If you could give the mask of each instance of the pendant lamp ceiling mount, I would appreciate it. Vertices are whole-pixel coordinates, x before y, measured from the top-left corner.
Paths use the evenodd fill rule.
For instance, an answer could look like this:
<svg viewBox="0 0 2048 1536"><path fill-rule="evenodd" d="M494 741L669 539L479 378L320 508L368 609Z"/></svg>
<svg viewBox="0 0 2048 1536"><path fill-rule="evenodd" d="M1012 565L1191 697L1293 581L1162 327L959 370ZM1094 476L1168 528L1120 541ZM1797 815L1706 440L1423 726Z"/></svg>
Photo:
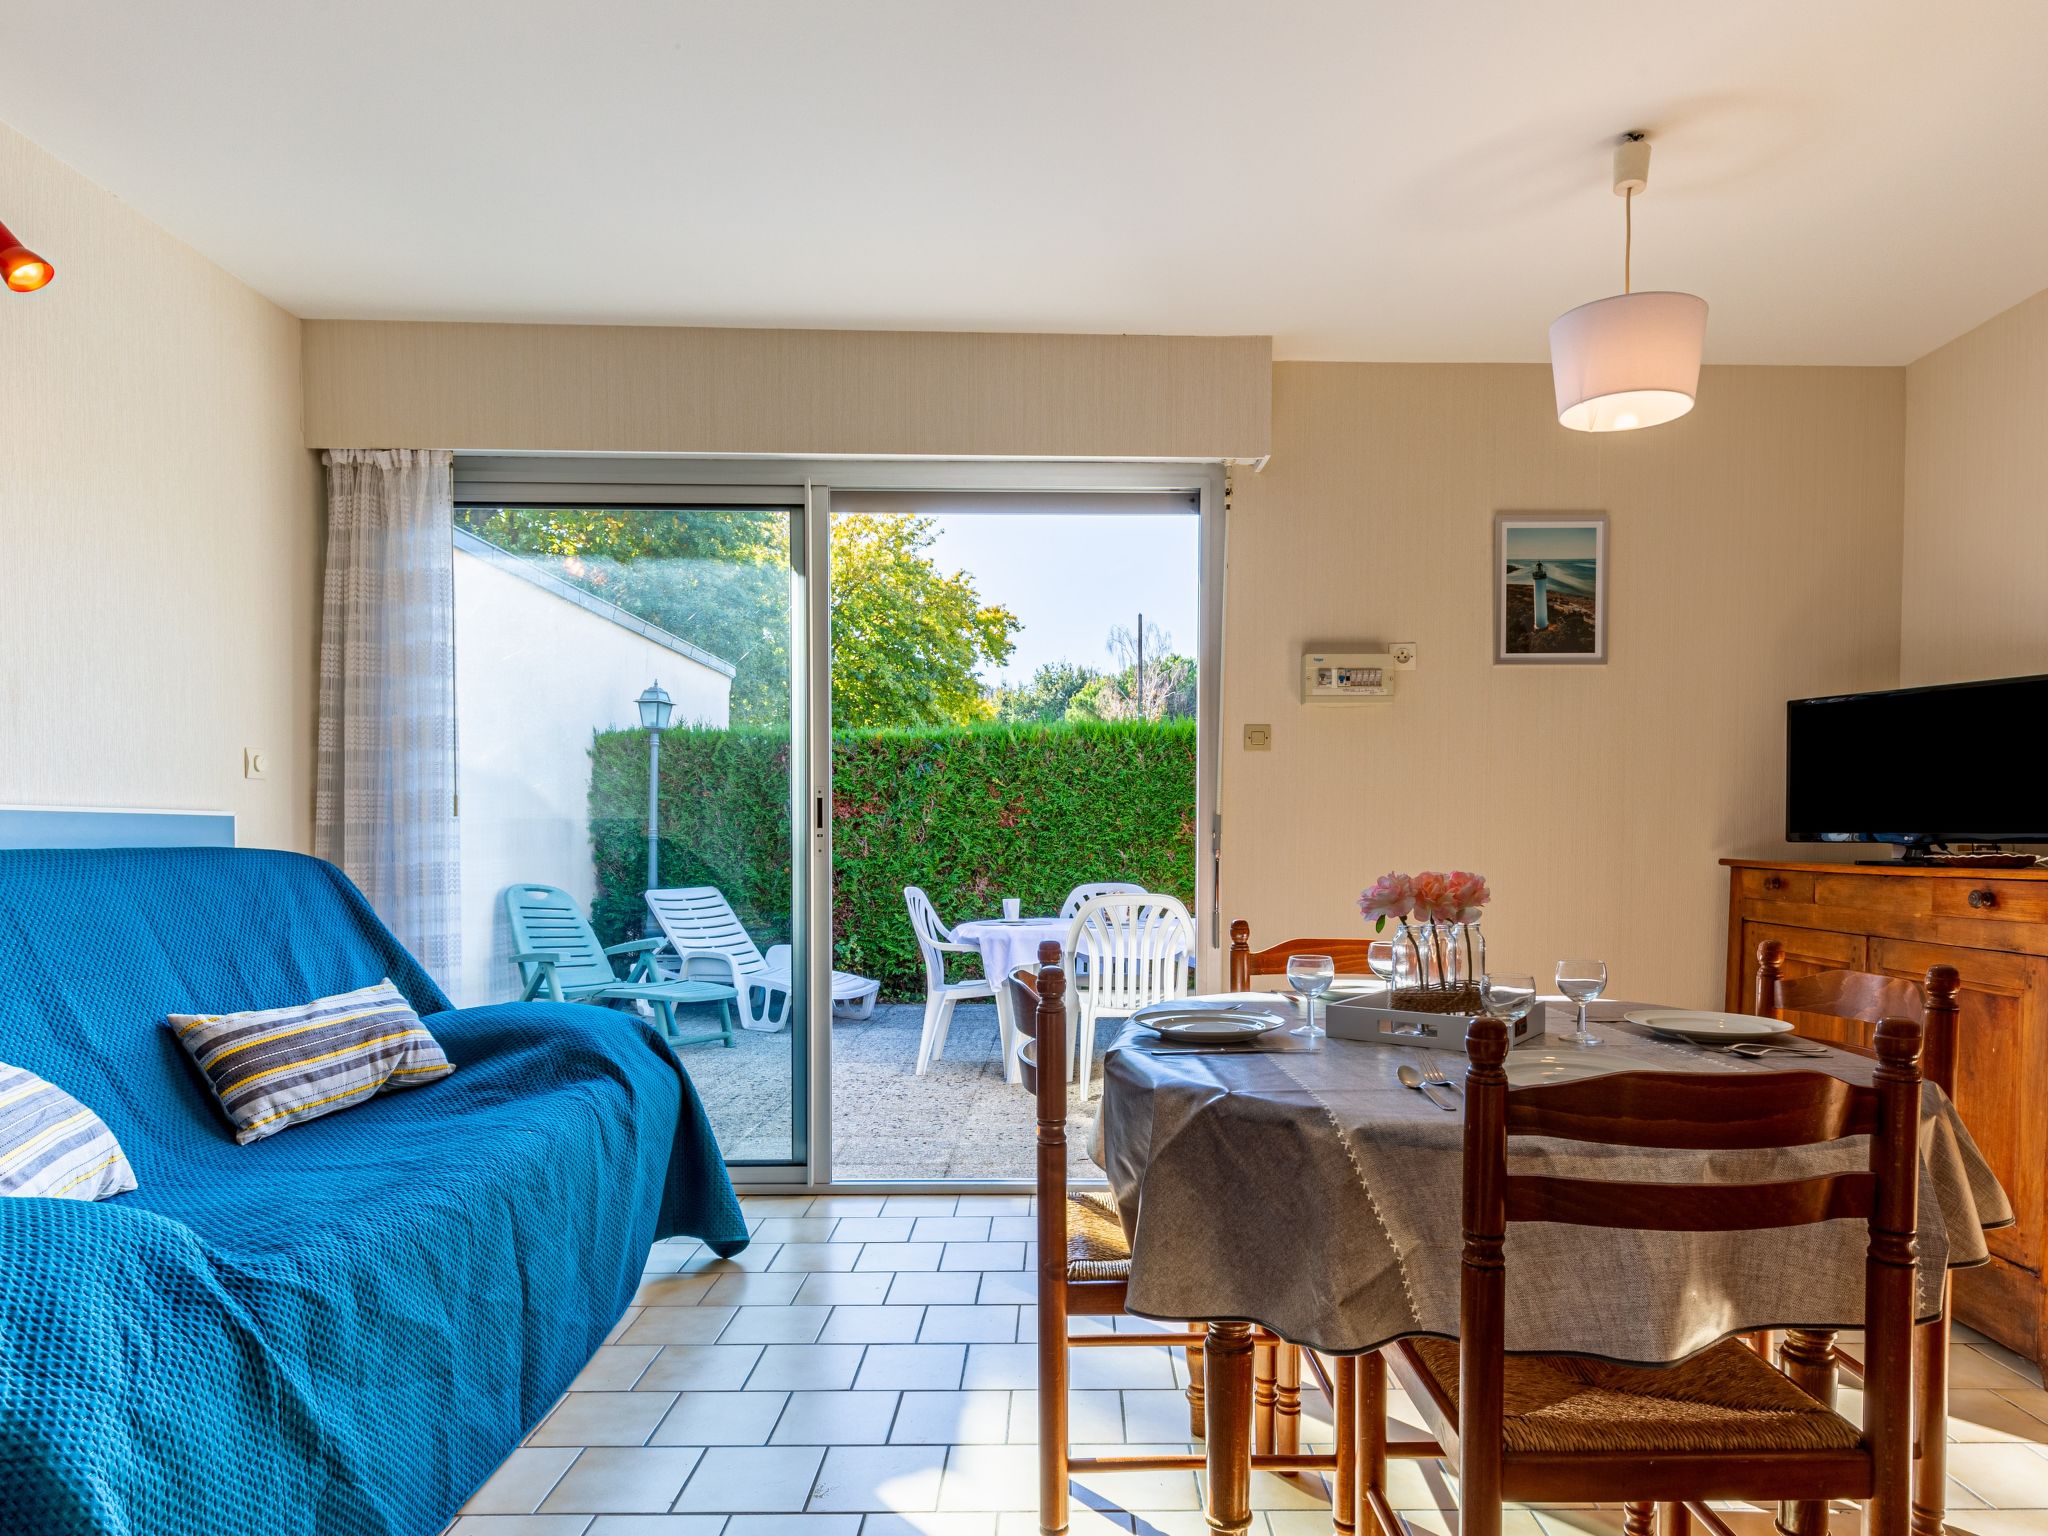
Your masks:
<svg viewBox="0 0 2048 1536"><path fill-rule="evenodd" d="M1593 432L1632 430L1671 421L1691 410L1696 397L1708 306L1694 294L1634 291L1632 281L1633 198L1647 189L1651 147L1646 133L1635 129L1620 136L1613 153L1612 190L1624 200L1623 285L1619 294L1580 306L1559 317L1549 329L1556 403L1560 424L1575 430Z"/></svg>

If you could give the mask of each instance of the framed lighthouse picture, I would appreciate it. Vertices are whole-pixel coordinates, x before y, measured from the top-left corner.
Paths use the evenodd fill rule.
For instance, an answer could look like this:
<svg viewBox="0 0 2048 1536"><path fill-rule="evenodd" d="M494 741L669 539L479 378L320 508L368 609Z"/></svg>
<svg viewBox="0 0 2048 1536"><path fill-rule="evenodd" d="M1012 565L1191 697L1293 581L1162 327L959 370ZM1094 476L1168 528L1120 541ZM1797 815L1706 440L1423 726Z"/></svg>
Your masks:
<svg viewBox="0 0 2048 1536"><path fill-rule="evenodd" d="M1607 661L1607 615L1608 519L1604 514L1498 513L1495 519L1494 558L1495 663L1500 664L1598 664Z"/></svg>

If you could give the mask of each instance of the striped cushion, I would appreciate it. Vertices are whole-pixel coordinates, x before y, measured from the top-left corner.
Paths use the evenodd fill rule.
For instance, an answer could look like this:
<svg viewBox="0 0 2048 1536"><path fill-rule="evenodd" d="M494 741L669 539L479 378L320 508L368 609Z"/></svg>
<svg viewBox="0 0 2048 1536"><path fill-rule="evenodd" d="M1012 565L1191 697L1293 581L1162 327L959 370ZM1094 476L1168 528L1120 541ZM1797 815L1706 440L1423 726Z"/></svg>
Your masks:
<svg viewBox="0 0 2048 1536"><path fill-rule="evenodd" d="M235 1139L245 1146L297 1123L352 1106L388 1089L420 1086L450 1074L454 1066L389 979L372 986L290 1007L221 1015L171 1015L168 1022L203 1073L236 1129Z"/></svg>
<svg viewBox="0 0 2048 1536"><path fill-rule="evenodd" d="M134 1172L111 1131L99 1117L62 1090L27 1071L0 1063L0 1195L97 1200L137 1188Z"/></svg>

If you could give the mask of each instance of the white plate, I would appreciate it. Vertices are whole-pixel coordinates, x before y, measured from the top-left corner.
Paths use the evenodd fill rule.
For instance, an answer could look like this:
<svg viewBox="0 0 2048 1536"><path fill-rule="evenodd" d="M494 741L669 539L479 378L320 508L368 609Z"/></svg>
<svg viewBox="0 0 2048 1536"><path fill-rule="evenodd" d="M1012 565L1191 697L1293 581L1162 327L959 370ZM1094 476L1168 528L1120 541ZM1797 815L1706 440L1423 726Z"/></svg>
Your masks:
<svg viewBox="0 0 2048 1536"><path fill-rule="evenodd" d="M1793 1026L1784 1022L1752 1015L1702 1011L1656 1010L1632 1010L1622 1015L1626 1020L1661 1034L1704 1043L1730 1043L1764 1039L1790 1031Z"/></svg>
<svg viewBox="0 0 2048 1536"><path fill-rule="evenodd" d="M1162 1038L1195 1043L1221 1043L1253 1039L1294 1024L1291 1013L1274 1008L1271 994L1237 993L1186 998L1147 1006L1133 1015L1133 1022L1158 1033Z"/></svg>
<svg viewBox="0 0 2048 1536"><path fill-rule="evenodd" d="M1525 1050L1512 1053L1503 1068L1511 1085L1522 1087L1578 1081L1629 1069L1627 1064L1599 1058L1576 1050L1569 1054L1558 1052L1530 1052Z"/></svg>

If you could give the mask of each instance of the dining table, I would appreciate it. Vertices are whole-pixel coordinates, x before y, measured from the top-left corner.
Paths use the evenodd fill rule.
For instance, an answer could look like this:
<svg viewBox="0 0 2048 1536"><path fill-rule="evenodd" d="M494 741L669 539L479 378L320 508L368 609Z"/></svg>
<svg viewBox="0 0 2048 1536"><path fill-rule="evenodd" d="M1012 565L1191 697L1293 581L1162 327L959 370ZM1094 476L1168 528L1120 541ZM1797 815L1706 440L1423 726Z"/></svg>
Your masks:
<svg viewBox="0 0 2048 1536"><path fill-rule="evenodd" d="M1254 1046L1191 1051L1132 1022L1109 1047L1093 1147L1121 1214L1131 1253L1128 1311L1240 1332L1249 1324L1326 1355L1357 1355L1406 1336L1459 1334L1463 1054L1277 1031ZM1593 1229L1542 1223L1517 1225L1510 1238L1505 1346L1511 1351L1580 1354L1641 1366L1675 1363L1727 1337L1785 1329L1823 1338L1864 1324L1865 1225L1841 1219L1764 1234ZM1924 1084L1916 1316L1944 1320L1946 1270L1986 1262L1985 1231L2013 1222L2012 1206L1946 1095ZM1510 1084L1543 1075L1542 1059L1617 1069L1731 1075L1815 1068L1860 1085L1873 1081L1874 1060L1840 1049L1748 1059L1717 1048L1664 1039L1619 1016L1643 1005L1607 1002L1596 1009L1601 1045L1578 1048L1562 1040L1571 1016L1560 999L1543 1001L1545 1034L1510 1053ZM1867 1155L1862 1137L1803 1148L1710 1153L1517 1138L1509 1158L1516 1172L1643 1181L1740 1183L1858 1169ZM1399 1069L1433 1057L1451 1084L1444 1107L1400 1081ZM1209 1445L1211 1502L1242 1480L1215 1475L1245 1448ZM1242 1528L1236 1509L1210 1510L1215 1530Z"/></svg>

